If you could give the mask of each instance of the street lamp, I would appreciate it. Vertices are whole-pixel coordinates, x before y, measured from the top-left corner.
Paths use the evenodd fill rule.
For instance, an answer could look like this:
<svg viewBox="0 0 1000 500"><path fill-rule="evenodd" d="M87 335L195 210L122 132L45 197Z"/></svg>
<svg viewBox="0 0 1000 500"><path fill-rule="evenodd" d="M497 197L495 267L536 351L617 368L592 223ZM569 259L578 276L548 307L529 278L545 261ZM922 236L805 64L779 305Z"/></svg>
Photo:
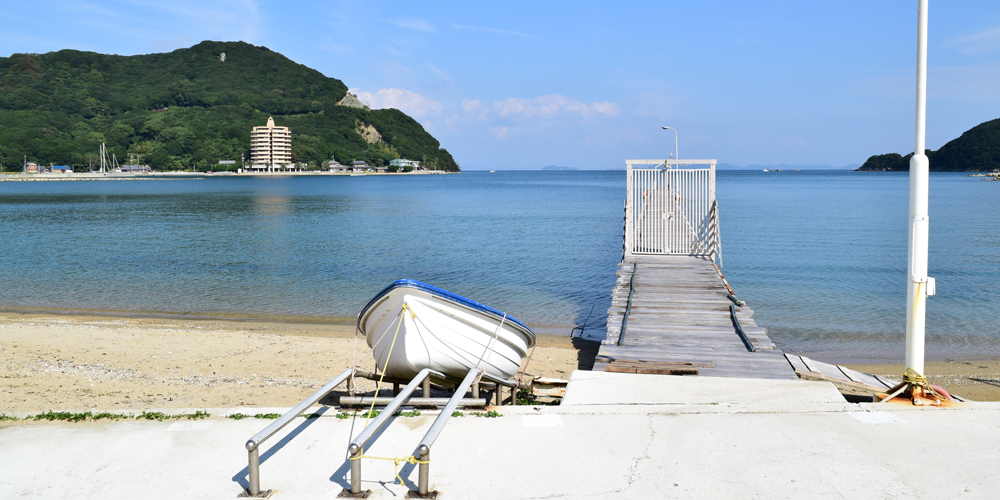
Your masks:
<svg viewBox="0 0 1000 500"><path fill-rule="evenodd" d="M663 126L662 129L665 130L669 129L674 131L675 135L675 151L674 158L675 160L679 159L678 150L678 139L677 130L671 127L667 126Z"/></svg>

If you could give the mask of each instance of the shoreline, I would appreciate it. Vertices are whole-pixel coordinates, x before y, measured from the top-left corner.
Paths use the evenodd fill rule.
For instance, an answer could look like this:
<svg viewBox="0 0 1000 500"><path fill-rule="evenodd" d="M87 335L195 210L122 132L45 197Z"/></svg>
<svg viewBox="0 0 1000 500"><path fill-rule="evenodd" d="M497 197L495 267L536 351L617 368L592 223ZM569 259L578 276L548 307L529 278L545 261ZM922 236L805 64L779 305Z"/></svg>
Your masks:
<svg viewBox="0 0 1000 500"><path fill-rule="evenodd" d="M5 172L0 175L0 181L75 181L126 180L159 180L202 179L212 177L283 177L306 176L381 176L385 175L392 176L430 175L459 174L463 172L450 172L438 170L403 172L366 172L358 173L321 171L268 172L182 172L153 172L141 174L120 172L101 173L93 172L55 173L31 173Z"/></svg>
<svg viewBox="0 0 1000 500"><path fill-rule="evenodd" d="M235 407L266 408L293 406L353 363L368 371L375 363L363 337L355 340L353 323L307 322L182 317L151 317L11 312L0 313L0 414L53 411L126 411L151 409L189 409ZM1000 401L1000 358L956 358L925 363L929 381L974 401ZM537 375L568 380L574 369L590 370L600 342L537 332L538 343L525 377ZM903 370L902 363L873 363L844 365L863 372L899 379ZM375 383L358 379L358 392L372 392Z"/></svg>
<svg viewBox="0 0 1000 500"><path fill-rule="evenodd" d="M171 318L132 318L38 314L0 313L0 414L53 411L126 411L155 408L292 407L353 363L368 371L374 369L374 361L364 338L354 339L354 325L341 325ZM544 334L537 334L538 341L525 378L537 375L567 380L574 369L590 369L600 343ZM357 379L357 392L372 392L375 382ZM391 393L391 387L383 387L383 395Z"/></svg>

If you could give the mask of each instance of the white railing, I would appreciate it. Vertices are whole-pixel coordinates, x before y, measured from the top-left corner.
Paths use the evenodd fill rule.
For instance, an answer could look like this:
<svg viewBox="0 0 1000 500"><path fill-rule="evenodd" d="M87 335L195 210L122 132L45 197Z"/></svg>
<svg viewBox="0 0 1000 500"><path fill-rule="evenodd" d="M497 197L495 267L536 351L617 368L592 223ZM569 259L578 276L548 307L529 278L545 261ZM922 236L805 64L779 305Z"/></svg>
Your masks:
<svg viewBox="0 0 1000 500"><path fill-rule="evenodd" d="M716 160L626 160L627 172L627 193L625 211L625 256L644 254L675 255L698 255L707 256L721 263L721 245L719 236L718 211L715 195L715 176ZM705 168L681 168L681 166L703 166Z"/></svg>

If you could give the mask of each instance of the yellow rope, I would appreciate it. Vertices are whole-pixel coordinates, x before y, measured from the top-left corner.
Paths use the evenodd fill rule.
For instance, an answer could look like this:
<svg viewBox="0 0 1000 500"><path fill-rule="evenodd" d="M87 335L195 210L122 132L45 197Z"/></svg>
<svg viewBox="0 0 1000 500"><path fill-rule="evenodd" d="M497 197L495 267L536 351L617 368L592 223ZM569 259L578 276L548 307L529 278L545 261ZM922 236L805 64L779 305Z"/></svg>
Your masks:
<svg viewBox="0 0 1000 500"><path fill-rule="evenodd" d="M390 461L394 462L394 473L400 484L405 484L398 471L399 464L404 463L409 463L414 465L421 464L429 464L431 460L423 461L419 460L412 455L405 457L390 457L364 456L350 457L350 460L357 460L364 458L378 460Z"/></svg>
<svg viewBox="0 0 1000 500"><path fill-rule="evenodd" d="M932 388L929 384L926 376L922 375L912 368L907 368L903 375L903 382L913 386L921 387L926 391L930 393L935 397L941 400L947 399Z"/></svg>
<svg viewBox="0 0 1000 500"><path fill-rule="evenodd" d="M376 387L375 395L372 399L372 403L369 410L366 414L365 429L373 416L374 407L385 375L387 366L392 354L396 340L404 318L404 311L408 310L412 318L416 319L415 312L404 302L400 312L396 330L394 334L386 360L386 366L384 366ZM394 461L394 474L401 484L405 484L398 472L398 467L400 463L406 462L412 464L430 464L429 460L425 461L421 461L412 455L405 457L381 457L364 455L364 447L356 457L348 457L351 461L365 458L377 460Z"/></svg>
<svg viewBox="0 0 1000 500"><path fill-rule="evenodd" d="M400 311L396 330L393 337L388 354L386 358L386 362L376 386L376 390L369 410L366 415L367 415L365 426L366 428L372 416L374 407L385 375L387 366L390 360L398 334L404 318L404 310L410 310L411 315L415 315L410 307L404 302Z"/></svg>

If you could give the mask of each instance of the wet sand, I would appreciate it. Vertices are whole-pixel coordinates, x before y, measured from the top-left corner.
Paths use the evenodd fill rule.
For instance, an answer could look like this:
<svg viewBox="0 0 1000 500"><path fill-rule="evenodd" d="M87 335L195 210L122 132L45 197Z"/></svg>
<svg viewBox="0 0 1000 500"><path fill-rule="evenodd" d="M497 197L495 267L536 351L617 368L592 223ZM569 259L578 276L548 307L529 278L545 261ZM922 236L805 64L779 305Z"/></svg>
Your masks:
<svg viewBox="0 0 1000 500"><path fill-rule="evenodd" d="M337 325L155 318L151 319L39 314L6 314L0 316L0 413L93 410L110 411L158 408L292 407L353 363L368 371L374 370L374 361L363 337L355 342L353 325ZM541 334L525 378L535 375L567 379L573 370L588 367L596 353L597 343ZM374 390L374 382L359 380L359 392Z"/></svg>

